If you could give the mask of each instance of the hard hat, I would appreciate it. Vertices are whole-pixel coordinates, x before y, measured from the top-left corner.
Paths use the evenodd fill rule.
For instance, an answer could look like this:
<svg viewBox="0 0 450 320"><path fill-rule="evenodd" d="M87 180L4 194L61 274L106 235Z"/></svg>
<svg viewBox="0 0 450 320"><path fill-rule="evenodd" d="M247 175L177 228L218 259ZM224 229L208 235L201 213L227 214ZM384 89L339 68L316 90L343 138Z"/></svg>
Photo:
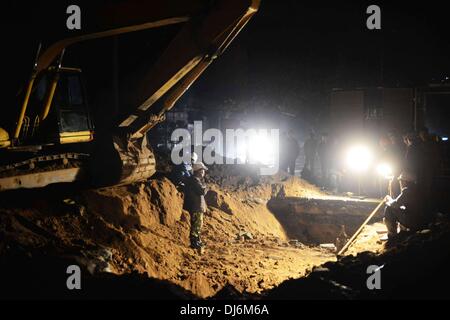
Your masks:
<svg viewBox="0 0 450 320"><path fill-rule="evenodd" d="M416 182L417 179L415 174L414 174L410 172L402 172L400 176L399 175L398 180L406 181L411 182Z"/></svg>
<svg viewBox="0 0 450 320"><path fill-rule="evenodd" d="M206 171L208 170L206 166L201 162L197 162L199 163L194 163L193 166L193 170L194 172L202 169Z"/></svg>
<svg viewBox="0 0 450 320"><path fill-rule="evenodd" d="M193 163L197 162L198 156L195 152L192 152L191 157L192 163Z"/></svg>

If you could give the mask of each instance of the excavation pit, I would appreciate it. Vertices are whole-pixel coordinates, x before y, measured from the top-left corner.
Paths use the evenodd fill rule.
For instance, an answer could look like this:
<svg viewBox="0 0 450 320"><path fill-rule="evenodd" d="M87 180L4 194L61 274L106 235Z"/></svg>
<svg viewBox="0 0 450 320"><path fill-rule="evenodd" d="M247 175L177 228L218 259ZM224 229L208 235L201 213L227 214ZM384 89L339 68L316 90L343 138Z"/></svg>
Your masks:
<svg viewBox="0 0 450 320"><path fill-rule="evenodd" d="M283 226L289 238L296 239L304 244L313 245L317 245L327 243L335 243L342 231L344 225L346 234L350 237L361 225L378 204L377 200L356 200L349 198L305 198L287 197L285 198L273 198L268 203L268 207ZM382 221L382 210L380 210L371 221L371 223Z"/></svg>

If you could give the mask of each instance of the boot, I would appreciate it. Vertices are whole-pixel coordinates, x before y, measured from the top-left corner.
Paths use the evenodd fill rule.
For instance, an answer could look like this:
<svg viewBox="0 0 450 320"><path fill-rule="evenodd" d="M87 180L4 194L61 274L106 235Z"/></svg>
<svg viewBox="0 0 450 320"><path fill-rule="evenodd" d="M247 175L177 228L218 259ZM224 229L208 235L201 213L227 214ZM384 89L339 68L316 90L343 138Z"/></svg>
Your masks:
<svg viewBox="0 0 450 320"><path fill-rule="evenodd" d="M191 248L196 249L200 249L204 246L203 245L199 237L191 237L191 241L190 239L191 244Z"/></svg>

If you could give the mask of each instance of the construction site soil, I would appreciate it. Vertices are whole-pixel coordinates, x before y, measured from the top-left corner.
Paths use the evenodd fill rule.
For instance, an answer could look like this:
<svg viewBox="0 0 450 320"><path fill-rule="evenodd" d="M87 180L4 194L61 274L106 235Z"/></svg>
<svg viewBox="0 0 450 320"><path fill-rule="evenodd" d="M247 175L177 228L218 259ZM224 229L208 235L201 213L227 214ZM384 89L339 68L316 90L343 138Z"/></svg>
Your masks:
<svg viewBox="0 0 450 320"><path fill-rule="evenodd" d="M397 270L401 275L400 283L408 282L417 268L431 273L432 261L424 261L420 256L431 255L436 260L448 258L449 233L444 222L434 226L436 230L412 235L398 248L387 250L379 239L384 225L377 222L366 227L356 243L347 252L348 256L337 261L336 254L326 246L318 246L324 241L332 241L343 225L348 227L348 234L365 219L375 205L369 202L357 203L327 199L328 195L301 179L282 175L267 177L250 174L239 166L214 166L209 171L207 180L209 191L206 197L208 208L203 225L203 239L206 244L205 252L201 254L189 247L190 214L183 210L183 196L164 174L157 174L155 178L144 183L93 190L78 190L61 186L42 189L5 193L0 196L0 277L2 299L29 298L47 299L111 298L148 299L244 299L365 298L376 294L366 288L367 264L385 265L386 279L396 269L407 268L405 272ZM83 290L67 290L67 267L71 265L81 266L83 276ZM444 243L445 258L435 247ZM394 284L389 292L396 293Z"/></svg>

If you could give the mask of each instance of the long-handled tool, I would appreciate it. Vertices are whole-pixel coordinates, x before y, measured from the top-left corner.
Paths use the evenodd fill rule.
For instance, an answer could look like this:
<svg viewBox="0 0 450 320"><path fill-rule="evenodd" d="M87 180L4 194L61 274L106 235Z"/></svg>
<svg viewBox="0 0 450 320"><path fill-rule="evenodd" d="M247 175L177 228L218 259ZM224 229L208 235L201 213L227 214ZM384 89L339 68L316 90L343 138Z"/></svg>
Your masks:
<svg viewBox="0 0 450 320"><path fill-rule="evenodd" d="M375 215L385 202L385 199L383 199L378 205L371 213L368 217L359 228L347 242L342 249L338 252L337 256L341 256L353 243L362 231L363 229L367 224L373 217Z"/></svg>

